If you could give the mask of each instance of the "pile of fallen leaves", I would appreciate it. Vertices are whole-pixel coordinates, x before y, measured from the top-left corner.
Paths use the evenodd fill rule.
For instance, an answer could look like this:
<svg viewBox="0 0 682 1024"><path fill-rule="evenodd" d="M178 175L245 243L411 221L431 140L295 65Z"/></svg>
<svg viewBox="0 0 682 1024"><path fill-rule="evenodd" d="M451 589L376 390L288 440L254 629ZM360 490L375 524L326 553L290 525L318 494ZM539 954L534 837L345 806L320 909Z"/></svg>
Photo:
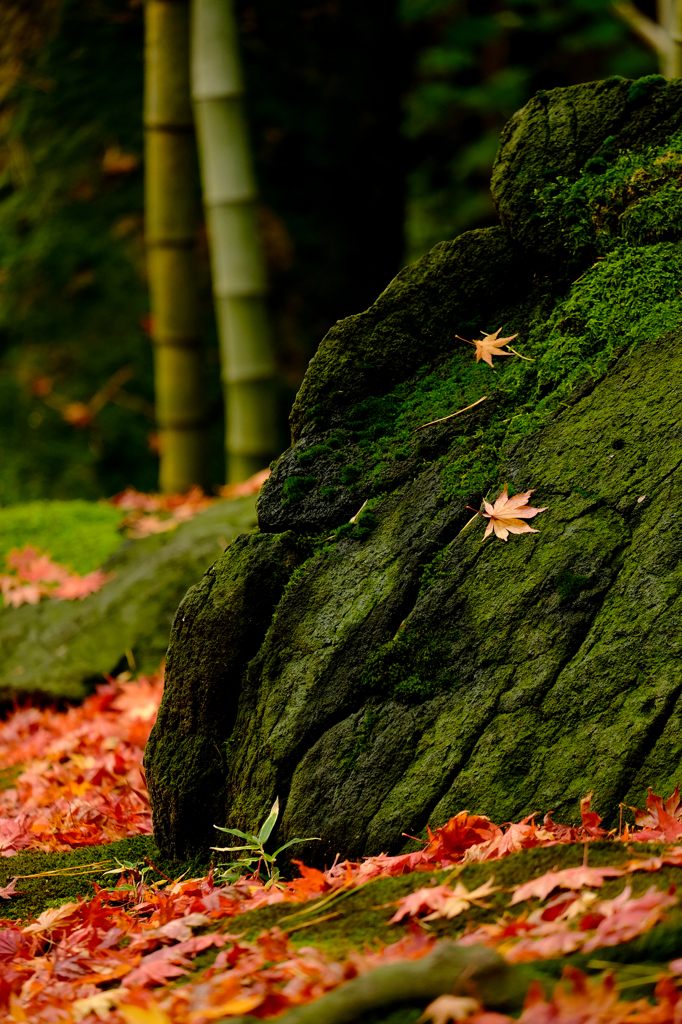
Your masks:
<svg viewBox="0 0 682 1024"><path fill-rule="evenodd" d="M138 538L175 529L182 522L190 520L197 514L215 503L217 499L206 496L202 488L197 486L192 488L185 494L150 494L139 492L130 487L111 498L110 503L128 513L120 525L120 529L127 529L128 536Z"/></svg>
<svg viewBox="0 0 682 1024"><path fill-rule="evenodd" d="M381 964L424 958L438 939L421 922L455 918L499 890L493 877L470 892L457 878L466 864L493 863L519 850L582 842L586 853L584 866L549 872L511 889L506 912L494 923L470 925L457 940L463 945L482 944L495 949L511 963L534 961L623 944L653 928L678 901L674 892L650 886L643 895L634 896L628 879L639 872L654 874L666 865L682 866L682 846L673 846L659 856L634 857L617 867L588 867L587 854L591 840L672 843L682 838L682 810L677 790L666 802L650 793L646 810L635 812L635 826L607 833L587 796L581 803L581 825L572 828L533 817L500 828L487 817L464 811L428 835L422 849L406 854L335 863L325 872L299 864L300 878L272 885L253 875L225 885L213 877L148 880L149 868L124 869L110 890L95 886L96 896L51 908L25 924L0 920L0 1020L17 1022L106 1021L110 1024L202 1024L245 1013L266 1019L319 998L340 984ZM17 708L0 728L0 757L5 766L22 766L13 787L0 793L0 836L4 857L26 847L57 851L149 832L152 826L140 759L162 692L161 675L134 682L124 675L102 686L82 706L62 711ZM676 959L644 980L656 983L655 1003L622 1000L611 974L594 981L572 969L549 999L534 984L520 1019L525 1024L617 1024L680 1024L682 961ZM334 915L336 902L374 879L426 871L427 884L392 904L394 922L409 920L411 931L396 942L350 953L340 962L311 947L294 947L290 935L308 922ZM426 1013L437 1024L468 1017L472 1024L508 1024L510 1017L486 1013L473 997L440 997ZM305 904L293 918L284 905L281 924L246 942L238 916L261 906ZM171 983L189 973L195 956L211 950L218 954L210 968L178 987ZM598 898L603 880L623 877L623 891L613 899ZM22 885L19 877L0 891L6 900ZM451 872L441 885L427 875L439 868Z"/></svg>
<svg viewBox="0 0 682 1024"><path fill-rule="evenodd" d="M231 484L217 489L218 498L207 496L200 486L192 487L186 494L148 494L140 492L130 487L111 498L110 503L128 513L121 524L121 528L127 530L128 536L135 538L141 538L156 533L165 532L175 529L181 522L185 522L221 499L230 499L247 496L257 493L270 474L270 469L264 469L255 474L247 480L237 484Z"/></svg>
<svg viewBox="0 0 682 1024"><path fill-rule="evenodd" d="M88 595L98 591L112 576L98 569L84 576L80 576L67 567L52 561L48 554L42 554L30 546L26 546L20 551L15 549L10 552L6 560L9 571L0 576L0 589L6 605L17 607L25 603L36 604L45 596L56 600L70 600L83 599Z"/></svg>
<svg viewBox="0 0 682 1024"><path fill-rule="evenodd" d="M228 885L216 884L213 877L172 880L150 885L133 870L110 890L97 889L96 897L49 909L23 927L6 921L0 931L0 993L6 1021L105 1020L115 1024L206 1024L219 1018L248 1013L264 1019L313 1001L344 982L381 964L424 958L434 947L438 938L418 927L418 917L455 916L494 891L492 880L471 893L462 886L429 885L400 900L393 921L408 916L415 920L409 933L393 944L351 953L340 963L311 947L294 948L289 935L276 927L265 930L252 942L239 933L238 914L264 905L301 903L320 896L307 913L327 913L347 892L375 878L421 869L500 859L520 847L569 842L568 831L587 843L599 827L588 807L579 830L537 828L530 819L503 832L486 818L462 813L433 833L422 851L405 856L369 858L360 864L345 861L323 872L300 864L300 878L269 889L252 876ZM643 896L633 897L629 884L615 900L599 900L593 891L607 878L656 871L665 864L682 865L682 847L660 857L630 860L620 868L576 868L550 872L512 889L508 912L497 923L464 931L460 944L482 943L496 949L512 963L553 957L578 949L587 952L629 941L652 928L677 901L674 894L651 887ZM571 988L559 986L549 1002L535 985L531 990L521 1020L528 1023L588 1021L674 1024L682 962L677 959L646 981L657 981L655 1007L645 1001L622 1003L608 974L594 986L581 972L570 971ZM213 948L219 955L202 975L177 988L167 983L188 973L194 957ZM467 1007L473 1024L506 1024L510 1017L488 1017L470 996ZM455 1004L437 1000L430 1009L433 1020L462 1019L446 1015ZM542 904L515 916L513 910L533 898ZM650 812L664 806L652 796ZM589 1017L595 1005L601 1006L600 1016Z"/></svg>
<svg viewBox="0 0 682 1024"><path fill-rule="evenodd" d="M6 557L7 571L0 575L0 589L6 606L18 607L23 604L37 604L41 599L66 600L83 599L90 594L98 591L114 575L105 573L101 568L82 576L65 566L53 561L50 555L27 545L20 551L15 549ZM130 487L111 498L110 503L128 513L119 525L130 537L139 539L152 534L170 531L220 500L242 497L257 493L270 474L270 469L264 469L241 483L227 485L216 490L220 497L208 497L198 485L184 494L165 495L141 493Z"/></svg>
<svg viewBox="0 0 682 1024"><path fill-rule="evenodd" d="M0 763L6 772L16 766L18 773L10 788L0 791L0 854L6 858L24 848L56 851L109 842L152 831L147 789L142 770L142 754L164 690L162 673L132 682L126 673L99 688L79 706L60 712L48 708L26 707L16 709L0 727Z"/></svg>

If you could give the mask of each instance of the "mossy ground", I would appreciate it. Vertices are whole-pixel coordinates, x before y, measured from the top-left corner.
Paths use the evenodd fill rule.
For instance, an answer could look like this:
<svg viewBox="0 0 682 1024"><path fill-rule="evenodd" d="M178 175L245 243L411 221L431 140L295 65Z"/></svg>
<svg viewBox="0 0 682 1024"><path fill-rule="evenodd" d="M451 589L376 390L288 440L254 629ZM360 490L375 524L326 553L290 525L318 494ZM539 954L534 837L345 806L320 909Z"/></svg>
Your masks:
<svg viewBox="0 0 682 1024"><path fill-rule="evenodd" d="M91 898L94 894L93 882L104 887L113 887L118 876L105 873L117 867L117 861L139 864L143 868L148 868L144 858L151 860L156 867L171 877L178 877L187 870L194 875L207 873L209 865L191 860L180 864L163 856L151 836L139 836L108 844L80 848L60 853L46 853L39 851L24 851L0 860L0 888L16 876L21 876L16 888L21 894L2 904L0 911L5 920L23 920L37 916L46 908L83 898ZM161 881L160 873L152 871L147 876L150 880ZM87 874L73 875L73 868L82 867ZM22 877L41 874L47 872L56 872L45 877ZM91 865L100 865L93 870Z"/></svg>
<svg viewBox="0 0 682 1024"><path fill-rule="evenodd" d="M106 503L80 500L66 501L50 501L44 500L0 508L0 568L8 553L14 548L22 549L27 544L51 556L53 560L67 566L80 574L85 574L101 566L119 547L123 538L118 528L125 514L122 510Z"/></svg>
<svg viewBox="0 0 682 1024"><path fill-rule="evenodd" d="M451 869L378 879L320 905L324 897L301 904L277 904L214 923L209 929L237 932L251 942L264 930L277 926L290 934L294 947L316 947L330 959L344 960L352 950L376 949L398 940L408 932L406 921L392 925L387 922L395 911L394 901L425 885L441 884L452 877ZM177 863L163 857L151 837L139 837L121 842L59 854L25 853L0 861L0 886L14 876L66 870L108 861L99 871L76 878L57 874L46 877L19 880L24 894L3 906L4 920L24 919L49 907L93 894L93 881L102 886L112 886L116 876L103 874L116 860L142 863L145 856L164 872L174 878L187 871L189 876L204 874L208 866L195 862ZM529 978L538 978L549 993L567 963L597 976L611 963L624 997L635 999L653 994L653 981L635 984L639 977L653 978L657 970L678 954L682 935L682 909L674 908L663 923L631 942L597 951L590 955L577 954L554 960L538 961L515 968ZM489 908L474 907L456 919L422 926L441 938L457 938L465 928L496 920L508 909L511 887L556 867L564 868L582 865L585 852L583 844L526 850L495 863L468 865L456 876L470 891L493 875L501 890L488 897ZM600 898L613 898L629 883L637 897L652 884L662 890L682 883L682 868L669 867L652 874L644 872L606 881L599 892ZM618 865L637 856L647 857L663 849L649 844L629 848L618 843L594 842L589 844L590 866ZM414 1024L424 1007L407 1005L361 1017L361 1024ZM196 980L213 963L218 950L210 950L194 959L191 973L173 984L183 985ZM516 907L515 916L524 908Z"/></svg>

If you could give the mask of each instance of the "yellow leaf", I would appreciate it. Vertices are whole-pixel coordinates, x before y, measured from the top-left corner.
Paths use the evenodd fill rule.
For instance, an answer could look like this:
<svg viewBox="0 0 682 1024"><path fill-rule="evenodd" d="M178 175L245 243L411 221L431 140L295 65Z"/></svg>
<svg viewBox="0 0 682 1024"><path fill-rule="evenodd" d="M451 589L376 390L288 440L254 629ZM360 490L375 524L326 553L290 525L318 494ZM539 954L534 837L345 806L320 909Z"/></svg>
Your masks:
<svg viewBox="0 0 682 1024"><path fill-rule="evenodd" d="M172 1024L170 1017L155 1003L145 1008L129 1004L119 1006L118 1011L127 1023L125 1024Z"/></svg>
<svg viewBox="0 0 682 1024"><path fill-rule="evenodd" d="M263 1002L263 995L239 995L226 1002L213 1007L204 1006L200 1010L189 1014L190 1024L196 1021L204 1022L224 1017L224 1016L245 1014ZM130 1024L137 1024L137 1022L130 1022Z"/></svg>
<svg viewBox="0 0 682 1024"><path fill-rule="evenodd" d="M117 1000L117 994L115 990L114 992L100 992L95 995L76 1000L72 1005L72 1013L75 1021L79 1021L88 1016L94 1013L100 1020L104 1020L111 1010L116 1006Z"/></svg>
<svg viewBox="0 0 682 1024"><path fill-rule="evenodd" d="M11 1016L15 1022L20 1022L23 1024L30 1021L20 1004L18 999L13 995L10 996L9 1004Z"/></svg>

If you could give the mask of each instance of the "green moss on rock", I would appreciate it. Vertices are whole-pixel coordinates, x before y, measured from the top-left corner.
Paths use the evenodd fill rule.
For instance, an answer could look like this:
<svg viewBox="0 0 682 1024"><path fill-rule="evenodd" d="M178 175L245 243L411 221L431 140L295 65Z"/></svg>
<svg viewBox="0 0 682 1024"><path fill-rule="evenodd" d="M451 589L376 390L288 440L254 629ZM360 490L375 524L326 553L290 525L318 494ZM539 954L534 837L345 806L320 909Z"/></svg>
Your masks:
<svg viewBox="0 0 682 1024"><path fill-rule="evenodd" d="M242 694L241 678L251 658L256 655L285 586L293 571L311 554L308 540L285 534L275 538L249 534L237 538L197 585L191 588L180 605L174 621L166 669L164 696L144 755L151 800L158 811L157 841L175 856L184 856L187 849L205 850L216 837L212 827L226 818L226 760L231 757L230 741ZM178 827L188 830L187 835L178 835Z"/></svg>

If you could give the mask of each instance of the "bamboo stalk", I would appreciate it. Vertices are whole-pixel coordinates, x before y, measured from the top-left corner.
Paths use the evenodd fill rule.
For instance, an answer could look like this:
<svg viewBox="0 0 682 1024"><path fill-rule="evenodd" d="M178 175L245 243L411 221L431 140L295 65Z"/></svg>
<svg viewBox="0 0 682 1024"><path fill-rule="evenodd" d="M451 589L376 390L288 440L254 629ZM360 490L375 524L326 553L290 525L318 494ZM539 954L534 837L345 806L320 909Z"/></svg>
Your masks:
<svg viewBox="0 0 682 1024"><path fill-rule="evenodd" d="M669 15L671 28L670 33L674 49L674 54L671 63L671 74L665 77L682 77L682 0L672 0L668 7L671 8Z"/></svg>
<svg viewBox="0 0 682 1024"><path fill-rule="evenodd" d="M204 201L209 234L216 313L220 343L226 422L226 457L228 482L237 482L247 478L269 463L278 450L274 378L274 360L266 303L267 280L256 220L256 186L242 99L243 86L232 0L192 0L191 33L191 63L192 93L197 129Z"/></svg>
<svg viewBox="0 0 682 1024"><path fill-rule="evenodd" d="M145 220L154 353L156 417L159 430L160 454L160 488L164 493L184 492L192 485L205 483L205 422L203 374L195 260L198 185L194 133L189 85L189 9L187 0L147 0L145 10Z"/></svg>
<svg viewBox="0 0 682 1024"><path fill-rule="evenodd" d="M658 21L653 20L639 10L631 0L614 0L611 6L615 14L620 17L637 36L657 54L661 74L667 78L679 77L682 73L680 62L682 58L682 48L674 30L682 14L682 3L678 0L659 0L657 7Z"/></svg>

